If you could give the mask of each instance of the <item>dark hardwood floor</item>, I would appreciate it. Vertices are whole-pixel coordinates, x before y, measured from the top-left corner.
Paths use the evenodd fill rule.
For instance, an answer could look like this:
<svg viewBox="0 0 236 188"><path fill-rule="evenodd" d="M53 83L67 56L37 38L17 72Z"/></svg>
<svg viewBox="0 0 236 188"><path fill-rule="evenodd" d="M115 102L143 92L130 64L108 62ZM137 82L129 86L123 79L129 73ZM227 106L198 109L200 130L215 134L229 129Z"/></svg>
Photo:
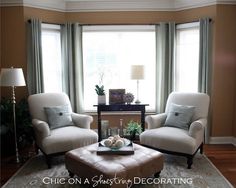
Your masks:
<svg viewBox="0 0 236 188"><path fill-rule="evenodd" d="M204 145L204 152L205 154L217 168L226 178L235 188L236 186L236 147L232 145L226 144L228 145ZM20 164L16 164L12 161L14 161L14 156L9 157L1 158L1 186L24 164L24 162ZM21 152L21 156L23 156L25 162L26 160L35 155L33 147L30 147Z"/></svg>
<svg viewBox="0 0 236 188"><path fill-rule="evenodd" d="M225 144L223 145L204 145L204 152L205 154L217 168L225 177L235 188L236 186L236 147L232 145Z"/></svg>
<svg viewBox="0 0 236 188"><path fill-rule="evenodd" d="M15 158L16 160L15 156L1 157L1 163L0 180L0 187L7 182L8 178L9 180L11 176L16 173L16 171L22 167L25 163L28 160L32 157L36 155L35 150L33 146L32 146L25 148L26 149L20 151L20 158L21 162L17 164Z"/></svg>

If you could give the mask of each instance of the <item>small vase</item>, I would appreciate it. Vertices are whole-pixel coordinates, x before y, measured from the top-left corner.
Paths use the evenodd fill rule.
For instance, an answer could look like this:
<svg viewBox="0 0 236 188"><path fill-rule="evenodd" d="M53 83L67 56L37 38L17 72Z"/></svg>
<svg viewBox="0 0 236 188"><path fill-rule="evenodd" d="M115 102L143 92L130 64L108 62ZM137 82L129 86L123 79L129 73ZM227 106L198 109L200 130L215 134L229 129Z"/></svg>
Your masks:
<svg viewBox="0 0 236 188"><path fill-rule="evenodd" d="M98 105L102 105L106 104L106 95L98 95Z"/></svg>

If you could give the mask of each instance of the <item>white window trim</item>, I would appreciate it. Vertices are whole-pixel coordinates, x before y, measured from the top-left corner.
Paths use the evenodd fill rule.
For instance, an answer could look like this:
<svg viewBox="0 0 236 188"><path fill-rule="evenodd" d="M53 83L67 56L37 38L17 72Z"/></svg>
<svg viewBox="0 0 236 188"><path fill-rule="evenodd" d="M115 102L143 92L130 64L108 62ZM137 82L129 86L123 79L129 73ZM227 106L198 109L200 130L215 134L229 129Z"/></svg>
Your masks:
<svg viewBox="0 0 236 188"><path fill-rule="evenodd" d="M43 30L60 30L61 28L61 26L57 24L50 24L42 23L41 27L42 27Z"/></svg>
<svg viewBox="0 0 236 188"><path fill-rule="evenodd" d="M198 22L191 22L191 23L177 24L176 27L177 31L179 29L188 29L198 27L200 26L200 23Z"/></svg>
<svg viewBox="0 0 236 188"><path fill-rule="evenodd" d="M115 31L113 32L121 31L132 32L139 31L147 31L145 32L151 31L155 31L155 25L94 25L90 26L83 26L83 32L97 32L102 31L100 32L108 31L110 32Z"/></svg>

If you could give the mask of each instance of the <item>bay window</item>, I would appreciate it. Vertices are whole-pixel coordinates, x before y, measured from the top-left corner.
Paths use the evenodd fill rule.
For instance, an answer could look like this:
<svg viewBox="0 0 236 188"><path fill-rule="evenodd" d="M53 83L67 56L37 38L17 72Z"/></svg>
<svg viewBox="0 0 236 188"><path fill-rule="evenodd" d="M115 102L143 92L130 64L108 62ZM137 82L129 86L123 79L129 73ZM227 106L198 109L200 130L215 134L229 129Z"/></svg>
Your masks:
<svg viewBox="0 0 236 188"><path fill-rule="evenodd" d="M83 26L82 39L83 65L83 81L84 110L87 112L95 111L97 109L92 105L97 104L97 95L95 91L95 85L104 85L108 104L109 98L109 89L123 89L134 94L136 101L137 93L137 81L131 79L131 65L144 65L145 74L144 79L139 81L139 98L142 103L149 104L146 111L155 111L156 97L156 40L155 25L127 25L100 26ZM199 23L192 23L190 24L178 24L176 27L176 43L175 50L174 75L174 90L186 92L198 92L198 77L199 55ZM62 64L67 62L61 62L61 30L60 25L46 24L42 24L42 46L43 60L44 88L45 92L63 92L63 87Z"/></svg>

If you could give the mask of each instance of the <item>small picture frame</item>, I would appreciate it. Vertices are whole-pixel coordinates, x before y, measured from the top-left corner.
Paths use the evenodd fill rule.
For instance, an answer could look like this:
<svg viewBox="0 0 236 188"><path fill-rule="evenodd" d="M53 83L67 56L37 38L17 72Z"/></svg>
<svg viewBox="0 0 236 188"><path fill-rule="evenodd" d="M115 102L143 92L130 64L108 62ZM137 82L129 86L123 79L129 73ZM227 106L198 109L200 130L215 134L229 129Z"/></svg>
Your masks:
<svg viewBox="0 0 236 188"><path fill-rule="evenodd" d="M125 103L123 99L123 97L125 93L125 89L109 89L109 104L125 104Z"/></svg>

